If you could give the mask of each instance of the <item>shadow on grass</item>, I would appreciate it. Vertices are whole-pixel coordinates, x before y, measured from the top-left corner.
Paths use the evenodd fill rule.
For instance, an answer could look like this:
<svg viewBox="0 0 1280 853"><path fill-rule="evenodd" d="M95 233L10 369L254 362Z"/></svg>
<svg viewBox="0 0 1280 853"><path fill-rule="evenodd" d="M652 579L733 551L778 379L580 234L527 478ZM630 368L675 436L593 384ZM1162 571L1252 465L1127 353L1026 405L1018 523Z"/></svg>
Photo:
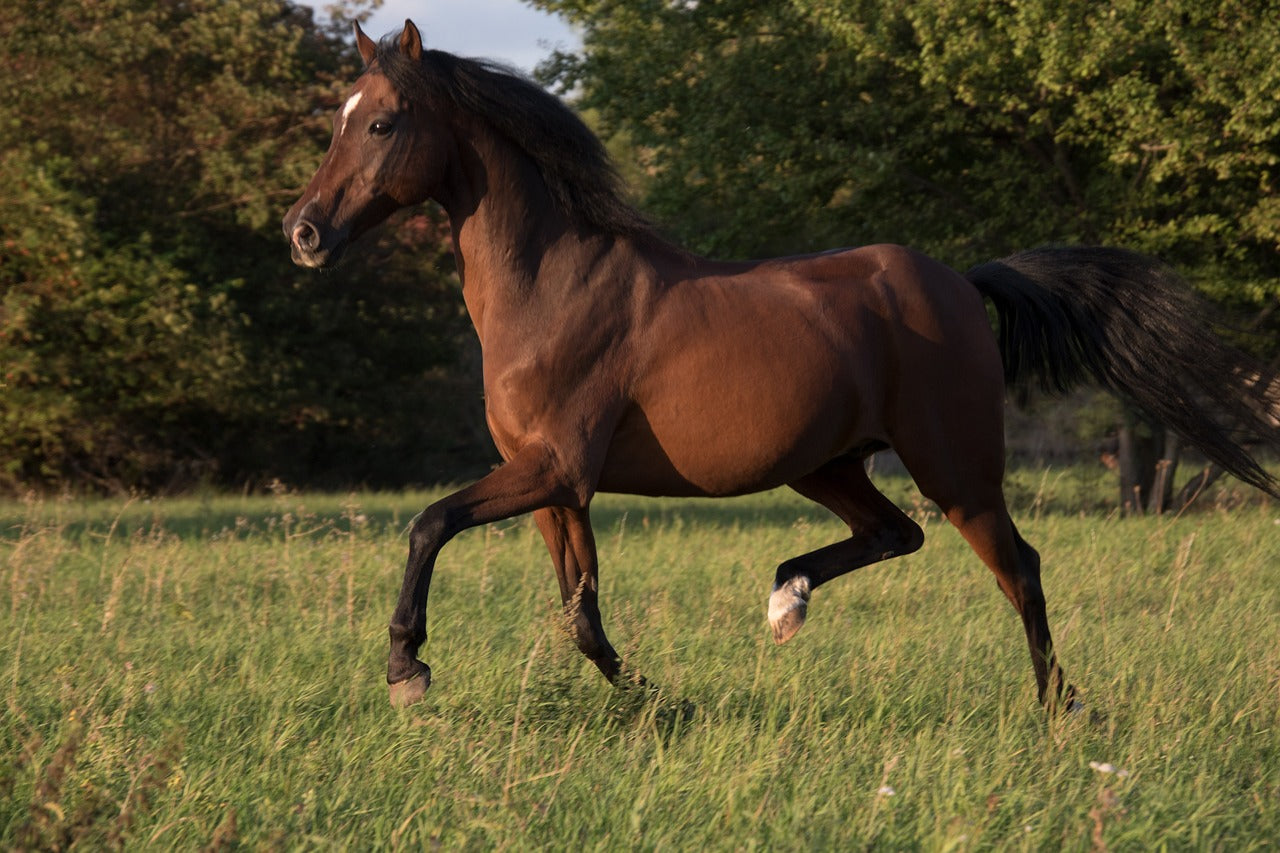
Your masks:
<svg viewBox="0 0 1280 853"><path fill-rule="evenodd" d="M43 530L54 530L67 539L88 536L127 538L159 534L186 540L318 537L392 533L405 536L415 516L431 501L382 495L352 496L345 507L337 496L299 495L286 499L248 498L229 506L224 499L202 507L197 499L170 499L144 503L98 500L79 503L0 505L0 537L12 540ZM656 499L611 495L600 498L592 509L592 521L597 530L610 531L622 525L712 527L790 527L799 522L816 523L834 518L825 509L782 494L771 493L736 499ZM518 518L498 525L518 523Z"/></svg>
<svg viewBox="0 0 1280 853"><path fill-rule="evenodd" d="M57 530L63 537L165 535L187 540L263 537L271 539L379 534L405 535L415 515L451 490L443 487L422 492L329 494L305 493L266 496L204 495L159 499L59 499L0 502L0 538L12 541L38 530ZM822 523L834 519L828 511L784 488L753 495L720 499L698 498L678 499L602 494L592 503L592 522L601 533L636 524L647 527L790 527L800 523ZM1015 517L1091 514L1101 517L1113 511L1114 500L1108 480L1089 467L1061 469L1029 468L1012 470L1006 480L1006 496ZM874 480L888 498L914 517L941 517L935 505L921 496L905 473L876 474Z"/></svg>

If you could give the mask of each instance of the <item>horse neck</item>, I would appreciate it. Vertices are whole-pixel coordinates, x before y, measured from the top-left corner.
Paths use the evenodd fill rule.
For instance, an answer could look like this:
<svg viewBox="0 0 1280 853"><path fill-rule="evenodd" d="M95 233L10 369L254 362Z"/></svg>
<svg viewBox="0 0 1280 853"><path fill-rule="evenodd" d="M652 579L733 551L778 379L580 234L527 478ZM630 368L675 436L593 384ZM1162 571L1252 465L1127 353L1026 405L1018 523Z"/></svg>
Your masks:
<svg viewBox="0 0 1280 853"><path fill-rule="evenodd" d="M587 238L556 207L532 160L514 144L483 126L466 128L469 132L459 140L457 160L441 200L450 217L455 255L463 284L464 299L482 341L486 336L486 318L502 306L526 312L536 309L536 303L553 303L565 282L543 274L551 256L571 250Z"/></svg>

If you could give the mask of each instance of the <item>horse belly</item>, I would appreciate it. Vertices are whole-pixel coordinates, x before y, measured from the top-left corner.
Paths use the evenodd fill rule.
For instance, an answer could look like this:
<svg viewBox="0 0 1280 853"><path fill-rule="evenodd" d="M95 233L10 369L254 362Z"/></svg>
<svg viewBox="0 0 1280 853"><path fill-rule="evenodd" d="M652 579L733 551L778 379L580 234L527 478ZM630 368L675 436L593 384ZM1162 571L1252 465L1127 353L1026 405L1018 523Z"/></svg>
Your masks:
<svg viewBox="0 0 1280 853"><path fill-rule="evenodd" d="M706 358L685 358L647 385L656 392L642 397L624 416L613 437L601 476L599 490L669 496L721 496L765 490L792 481L863 441L882 438L882 430L863 399L870 389L861 387L850 361L831 349L799 345L793 339L789 346L779 343L745 349L712 351Z"/></svg>

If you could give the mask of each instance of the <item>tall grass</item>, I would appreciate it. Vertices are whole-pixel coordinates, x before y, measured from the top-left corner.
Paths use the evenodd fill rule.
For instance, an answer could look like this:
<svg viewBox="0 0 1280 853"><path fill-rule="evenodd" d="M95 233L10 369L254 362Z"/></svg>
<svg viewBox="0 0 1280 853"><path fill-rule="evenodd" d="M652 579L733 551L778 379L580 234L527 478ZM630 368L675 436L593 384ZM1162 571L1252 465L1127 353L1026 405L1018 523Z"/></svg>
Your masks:
<svg viewBox="0 0 1280 853"><path fill-rule="evenodd" d="M662 688L657 695L611 689L574 649L561 624L555 581L537 529L522 519L465 533L441 554L429 607L428 661L436 679L422 704L401 712L386 703L386 623L399 583L409 521L432 495L212 497L150 502L36 502L0 505L0 647L5 711L0 733L0 846L165 848L314 847L677 849L1024 849L1269 848L1280 835L1280 515L1277 504L1234 501L1177 519L1123 519L1100 514L1091 474L1027 474L1013 485L1020 530L1043 554L1050 615L1064 666L1086 702L1085 714L1050 720L1037 707L1021 624L975 556L904 480L885 486L927 529L921 553L865 569L816 591L806 628L786 647L773 647L763 613L776 562L843 536L825 513L784 492L725 502L681 502L602 496L594 506L606 626L628 663Z"/></svg>

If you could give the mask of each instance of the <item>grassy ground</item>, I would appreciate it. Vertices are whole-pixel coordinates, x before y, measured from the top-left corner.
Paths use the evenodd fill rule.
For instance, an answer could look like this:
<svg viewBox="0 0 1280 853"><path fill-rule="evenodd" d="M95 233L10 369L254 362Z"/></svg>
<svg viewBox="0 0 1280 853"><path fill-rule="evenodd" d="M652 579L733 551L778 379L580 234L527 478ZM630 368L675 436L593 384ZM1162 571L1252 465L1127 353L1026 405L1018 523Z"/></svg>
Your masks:
<svg viewBox="0 0 1280 853"><path fill-rule="evenodd" d="M426 649L436 679L422 705L396 712L385 701L385 631L406 549L405 526L430 495L226 497L155 502L52 502L0 505L0 662L5 709L0 727L0 847L289 848L860 849L1258 849L1280 839L1280 509L1274 502L1212 507L1180 519L1119 519L1099 512L1099 478L1074 472L1022 475L1011 489L1021 531L1043 553L1050 614L1064 665L1088 712L1056 721L1038 711L1022 629L989 575L958 537L900 480L886 488L927 527L921 553L861 571L816 592L806 628L786 647L773 647L763 613L775 562L842 536L823 513L785 492L725 502L677 502L601 496L595 507L606 627L629 663L663 687L658 697L610 689L573 648L559 622L555 581L539 535L527 518L466 533L444 550L432 592Z"/></svg>

